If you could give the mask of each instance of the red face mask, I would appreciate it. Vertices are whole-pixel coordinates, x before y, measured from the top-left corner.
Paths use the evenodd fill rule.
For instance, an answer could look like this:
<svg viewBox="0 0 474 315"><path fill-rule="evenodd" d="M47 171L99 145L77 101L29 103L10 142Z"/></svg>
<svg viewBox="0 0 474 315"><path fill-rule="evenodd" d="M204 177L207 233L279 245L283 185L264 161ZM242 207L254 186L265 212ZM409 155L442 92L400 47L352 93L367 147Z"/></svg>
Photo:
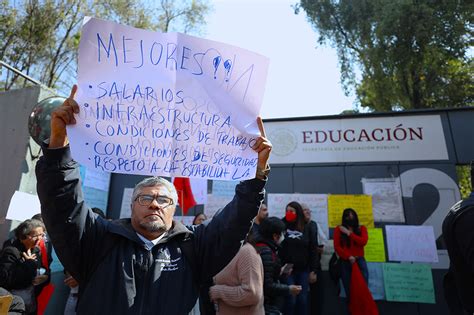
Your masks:
<svg viewBox="0 0 474 315"><path fill-rule="evenodd" d="M285 215L285 217L286 221L291 223L296 221L297 217L297 214L291 211L287 211Z"/></svg>

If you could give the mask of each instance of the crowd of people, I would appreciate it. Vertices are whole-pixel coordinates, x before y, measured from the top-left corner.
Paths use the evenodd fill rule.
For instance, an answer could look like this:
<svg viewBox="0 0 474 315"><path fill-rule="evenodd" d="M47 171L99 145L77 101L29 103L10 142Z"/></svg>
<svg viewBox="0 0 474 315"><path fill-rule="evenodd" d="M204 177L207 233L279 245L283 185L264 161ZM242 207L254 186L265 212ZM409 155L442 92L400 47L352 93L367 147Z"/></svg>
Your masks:
<svg viewBox="0 0 474 315"><path fill-rule="evenodd" d="M50 270L44 243L46 231L65 269L65 282L71 289L66 314L73 314L72 305L78 314L189 314L199 297L200 314L307 314L313 301L308 298L309 287L317 283L320 270L317 224L313 223L301 205L295 201L287 204L285 218L267 218L266 206L262 204L270 168L268 162L272 146L266 137L262 119L256 121L260 132L252 148L258 156L255 178L243 181L237 185L233 199L210 220L200 215L195 218L195 225L188 227L173 219L178 199L175 187L168 181L159 177L146 178L134 187L131 205L131 219L106 220L87 206L83 198L78 164L72 159L68 143L66 126L75 124L74 115L80 111L74 97L78 87L74 86L68 99L51 114L51 138L42 146L43 155L36 164L37 191L41 204L44 223L37 219L27 220L16 229L15 238L5 245L1 253L0 285L23 300L27 314L39 313L38 298L43 288L50 280ZM363 229L349 224L342 231L347 230L348 241L340 246L351 247ZM362 261L349 256L350 263ZM363 255L363 249L356 254Z"/></svg>
<svg viewBox="0 0 474 315"><path fill-rule="evenodd" d="M243 244L227 265L212 277L208 295L216 314L321 314L322 299L319 293L321 268L320 261L325 235L321 234L317 223L311 219L311 211L307 205L294 201L287 204L285 218L269 217L266 204L261 204ZM0 256L0 295L13 295L10 314L38 314L38 298L42 290L50 281L51 246L40 214L31 219L24 221L14 230L14 234L4 243ZM334 231L335 249L342 261L341 278L346 292L350 292L350 282L351 264L357 263L367 282L368 278L367 268L363 255L363 247L367 241L367 229L363 226L359 226L356 212L352 209L345 209L341 224ZM65 315L75 315L79 296L79 283L68 270L64 270L65 275L64 284L70 288L64 311ZM192 230L197 230L199 226L205 227L210 223L201 212L194 217ZM103 211L94 207L91 211L96 220L106 220ZM199 302L195 308L199 309Z"/></svg>
<svg viewBox="0 0 474 315"><path fill-rule="evenodd" d="M65 127L75 123L74 115L80 111L73 97L78 88L74 87L69 98L52 113L51 136L36 167L37 189L43 213L21 223L10 238L4 243L0 256L0 296L13 296L9 312L20 314L42 314L45 305L42 295L50 284L52 243L65 269L64 284L71 288L64 314L188 314L197 308L201 314L285 314L292 315L321 314L322 297L321 257L326 237L316 221L311 220L311 211L307 205L294 201L287 204L283 218L269 217L264 201L265 187L270 170L268 162L272 146L266 137L262 119L256 119L260 134L253 147L258 156L255 178L243 181L237 185L233 199L210 220L203 214L197 214L191 226L187 227L173 219L178 199L175 187L168 181L159 177L145 178L134 187L131 204L131 219L107 220L99 210L88 208L83 198L78 164L71 157ZM363 250L368 240L367 227L360 225L356 210L348 208L343 210L341 224L334 229L335 263L329 266L335 268L347 298L348 310L351 315L379 314L368 289L369 276ZM452 265L452 284L459 287L463 285L459 270L469 265L471 257ZM444 227L448 231L457 219L453 219ZM452 211L453 218L461 213L456 207ZM459 300L459 306L469 300L466 296ZM471 198L460 207L472 204ZM458 243L455 236L447 242Z"/></svg>

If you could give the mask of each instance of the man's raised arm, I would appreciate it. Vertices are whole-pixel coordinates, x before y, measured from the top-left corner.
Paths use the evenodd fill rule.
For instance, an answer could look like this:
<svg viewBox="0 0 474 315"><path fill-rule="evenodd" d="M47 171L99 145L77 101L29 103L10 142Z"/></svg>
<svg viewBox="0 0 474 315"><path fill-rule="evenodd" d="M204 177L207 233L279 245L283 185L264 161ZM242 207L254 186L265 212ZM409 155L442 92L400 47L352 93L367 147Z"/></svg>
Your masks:
<svg viewBox="0 0 474 315"><path fill-rule="evenodd" d="M257 121L261 135L257 139L253 148L258 154L258 161L256 174L256 178L240 182L236 187L233 200L222 209L211 221L200 226L195 231L195 235L196 249L198 254L201 279L204 282L212 280L212 276L218 273L222 268L226 266L235 255L240 247L240 241L244 239L250 228L251 221L256 215L264 198L264 189L269 171L268 161L272 147L271 143L266 137L263 123L260 116ZM210 303L206 294L202 294L201 298L207 299L204 304ZM201 293L207 293L206 286L210 283L205 283Z"/></svg>
<svg viewBox="0 0 474 315"><path fill-rule="evenodd" d="M43 155L36 165L37 187L38 196L41 202L42 215L50 237L61 261L65 267L77 280L81 281L85 270L90 267L87 262L81 260L85 252L89 255L95 255L93 249L83 242L84 238L95 239L102 228L95 224L96 217L85 205L80 183L80 175L78 164L72 159L68 144L66 126L77 123L73 115L79 113L79 107L74 98L78 87L74 85L69 96L60 107L54 110L51 116L51 132L49 142L43 145Z"/></svg>
<svg viewBox="0 0 474 315"><path fill-rule="evenodd" d="M52 112L51 117L51 132L49 144L48 148L53 149L65 147L68 143L67 135L66 126L72 124L77 123L73 115L79 113L79 107L77 103L74 99L75 95L77 91L77 85L74 85L71 90L70 96L66 99L62 105Z"/></svg>

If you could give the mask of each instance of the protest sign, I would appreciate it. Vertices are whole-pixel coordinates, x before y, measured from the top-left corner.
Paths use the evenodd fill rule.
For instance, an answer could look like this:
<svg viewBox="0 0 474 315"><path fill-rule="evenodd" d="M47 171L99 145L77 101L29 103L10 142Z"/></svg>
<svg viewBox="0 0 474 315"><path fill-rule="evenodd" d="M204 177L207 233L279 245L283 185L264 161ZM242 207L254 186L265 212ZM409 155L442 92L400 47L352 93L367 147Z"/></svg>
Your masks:
<svg viewBox="0 0 474 315"><path fill-rule="evenodd" d="M398 178L370 178L372 179L364 178L362 180L363 190L364 194L371 195L372 199L373 214L375 222L405 222L402 199L402 196L400 184L400 179Z"/></svg>
<svg viewBox="0 0 474 315"><path fill-rule="evenodd" d="M111 174L103 171L92 169L88 169L81 165L79 169L82 182L83 195L86 202L88 206L92 208L95 207L101 209L105 213L107 208L109 188Z"/></svg>
<svg viewBox="0 0 474 315"><path fill-rule="evenodd" d="M368 228L374 227L374 220L372 210L372 200L371 196L365 195L331 195L331 193L328 197L328 215L329 227L335 227L341 224L342 218L343 210L347 208L351 208L355 210L358 215L360 225L364 225Z"/></svg>
<svg viewBox="0 0 474 315"><path fill-rule="evenodd" d="M387 225L385 228L386 232L389 260L394 261L421 262L438 262L438 258L433 227L431 226L410 226L406 225L394 226Z"/></svg>
<svg viewBox="0 0 474 315"><path fill-rule="evenodd" d="M382 263L367 263L367 267L369 276L368 287L371 293L374 300L385 300L385 295ZM347 297L344 287L340 279L340 297Z"/></svg>
<svg viewBox="0 0 474 315"><path fill-rule="evenodd" d="M432 269L445 269L443 270L449 269L450 264L450 260L449 255L446 249L439 249L437 250L438 262L433 262L429 263Z"/></svg>
<svg viewBox="0 0 474 315"><path fill-rule="evenodd" d="M297 202L306 204L310 209L312 213L312 220L318 222L325 235L329 235L328 222L328 217L327 194L300 194L297 193L293 194L268 194L268 206L269 216L274 216L281 218L285 216L286 205L292 201L297 201Z"/></svg>
<svg viewBox="0 0 474 315"><path fill-rule="evenodd" d="M85 186L83 188L83 195L87 205L91 208L97 208L101 209L106 215L108 200L108 191L104 191Z"/></svg>
<svg viewBox="0 0 474 315"><path fill-rule="evenodd" d="M209 194L207 198L207 202L204 207L204 212L208 218L212 218L216 213L227 205L233 198L233 196L226 196L228 195L221 196L217 195Z"/></svg>
<svg viewBox="0 0 474 315"><path fill-rule="evenodd" d="M367 263L369 278L369 289L371 292L374 300L384 300L385 296L383 272L383 263L374 263L370 262Z"/></svg>
<svg viewBox="0 0 474 315"><path fill-rule="evenodd" d="M430 266L423 264L411 264L383 263L383 273L386 299L389 301L426 303L435 303L435 299L432 274Z"/></svg>
<svg viewBox="0 0 474 315"><path fill-rule="evenodd" d="M334 253L334 244L332 239L328 240L327 240L324 247L324 250L321 256L321 269L324 271L328 271L329 269L329 262L333 253Z"/></svg>
<svg viewBox="0 0 474 315"><path fill-rule="evenodd" d="M259 134L256 119L260 111L268 66L268 60L263 56L232 46L177 33L163 33L147 31L96 19L87 18L83 26L79 50L78 73L78 91L76 97L80 110L76 118L77 123L67 127L73 157L86 167L103 171L128 174L154 175L229 180L241 180L255 177L257 155L251 148Z"/></svg>
<svg viewBox="0 0 474 315"><path fill-rule="evenodd" d="M110 177L110 173L107 173L99 170L91 169L86 169L83 184L83 186L90 187L99 190L104 191L108 191L109 187Z"/></svg>
<svg viewBox="0 0 474 315"><path fill-rule="evenodd" d="M131 208L133 192L134 188L124 188L124 191L122 197L121 209L120 214L120 218L130 218L131 216Z"/></svg>
<svg viewBox="0 0 474 315"><path fill-rule="evenodd" d="M30 218L34 215L41 213L41 207L40 202L37 195L33 195L25 192L15 191L15 192L11 199L6 215L6 219L13 220L23 221Z"/></svg>
<svg viewBox="0 0 474 315"><path fill-rule="evenodd" d="M383 234L383 230L380 228L371 228L367 230L368 232L368 242L364 248L365 258L367 262L386 262L385 252L385 248Z"/></svg>
<svg viewBox="0 0 474 315"><path fill-rule="evenodd" d="M235 194L235 188L239 181L223 181L216 180L212 181L212 195L217 196L228 197L232 198Z"/></svg>

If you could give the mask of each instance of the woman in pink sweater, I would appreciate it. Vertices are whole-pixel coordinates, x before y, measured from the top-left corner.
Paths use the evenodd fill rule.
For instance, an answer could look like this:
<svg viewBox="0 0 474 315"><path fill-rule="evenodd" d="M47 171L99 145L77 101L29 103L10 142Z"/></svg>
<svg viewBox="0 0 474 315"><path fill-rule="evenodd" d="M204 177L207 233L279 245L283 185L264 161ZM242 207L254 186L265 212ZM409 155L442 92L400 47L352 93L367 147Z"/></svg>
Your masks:
<svg viewBox="0 0 474 315"><path fill-rule="evenodd" d="M240 315L264 315L263 296L263 265L260 256L254 246L250 243L246 243L226 267L214 277L214 286L211 287L209 292L211 301L215 302L217 315Z"/></svg>

